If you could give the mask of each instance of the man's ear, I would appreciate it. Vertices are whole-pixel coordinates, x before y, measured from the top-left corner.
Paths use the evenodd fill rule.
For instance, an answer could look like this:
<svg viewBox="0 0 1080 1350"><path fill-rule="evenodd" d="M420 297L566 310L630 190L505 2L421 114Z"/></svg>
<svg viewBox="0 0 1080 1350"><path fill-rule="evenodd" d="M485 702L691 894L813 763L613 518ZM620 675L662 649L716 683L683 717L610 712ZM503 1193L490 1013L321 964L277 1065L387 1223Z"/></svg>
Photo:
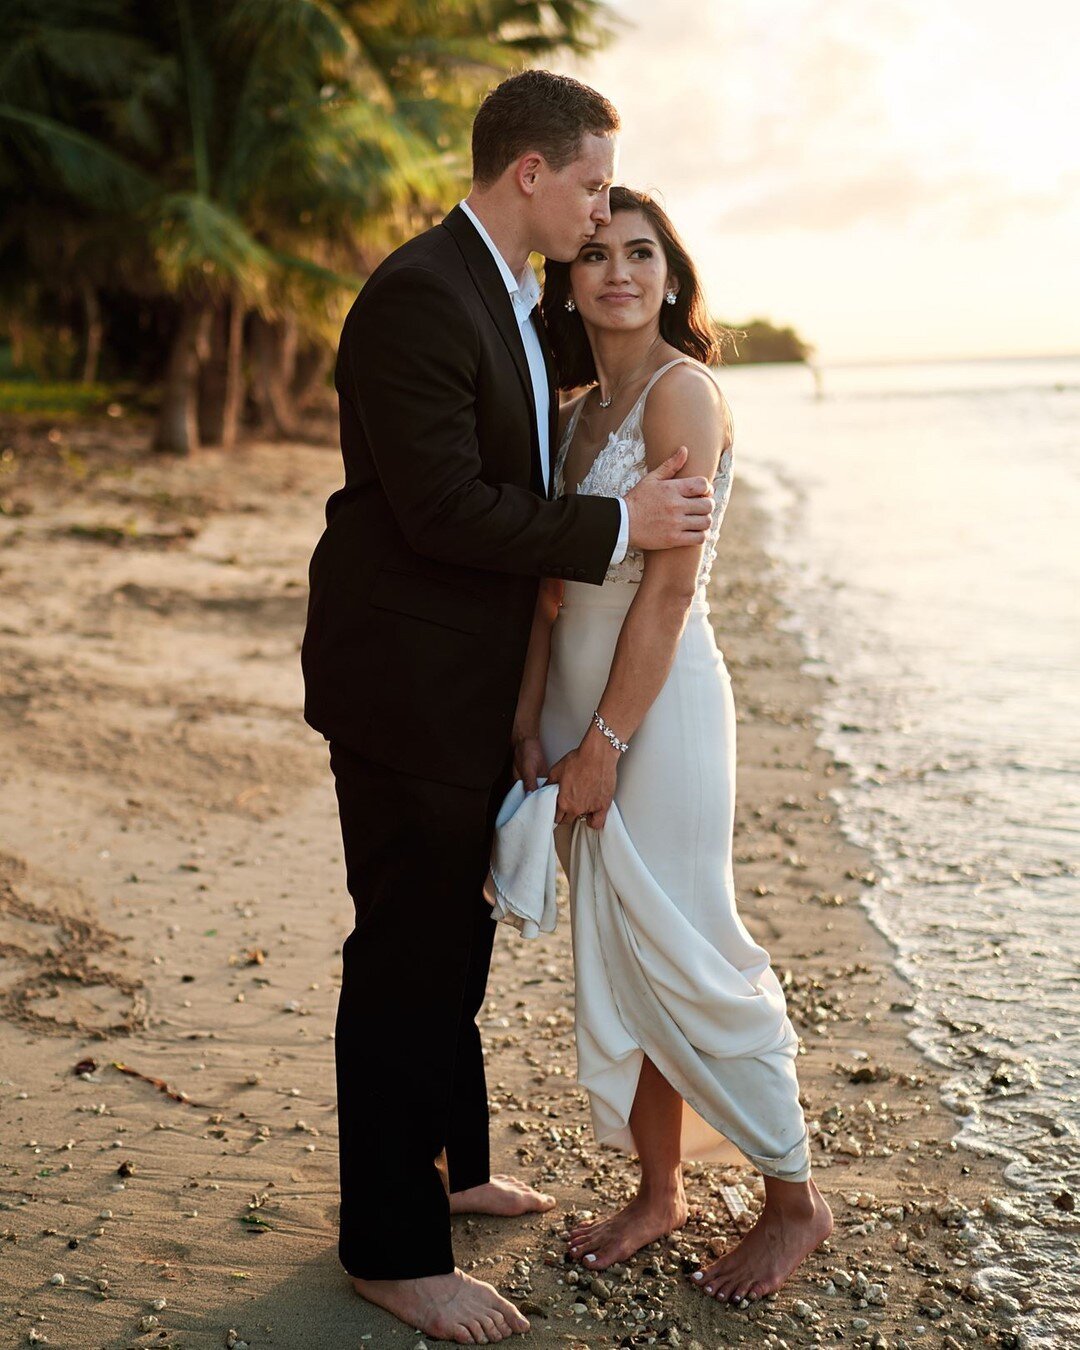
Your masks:
<svg viewBox="0 0 1080 1350"><path fill-rule="evenodd" d="M515 180L522 191L531 196L535 192L538 179L545 164L543 156L537 152L529 152L518 161L515 173Z"/></svg>

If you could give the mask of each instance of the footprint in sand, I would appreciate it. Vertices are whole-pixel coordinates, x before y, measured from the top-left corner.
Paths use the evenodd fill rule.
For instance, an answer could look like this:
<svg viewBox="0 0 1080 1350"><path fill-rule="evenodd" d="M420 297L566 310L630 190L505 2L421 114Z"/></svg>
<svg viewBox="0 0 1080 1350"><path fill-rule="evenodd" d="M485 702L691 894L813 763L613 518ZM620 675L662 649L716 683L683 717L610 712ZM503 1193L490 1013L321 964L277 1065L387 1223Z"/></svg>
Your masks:
<svg viewBox="0 0 1080 1350"><path fill-rule="evenodd" d="M54 904L37 902L26 897L29 891L55 892L59 889L31 875L25 863L15 856L0 853L0 1018L46 1033L80 1032L99 1037L131 1032L146 1025L147 1009L143 981L94 964L89 958L119 948L121 939L90 918L71 913Z"/></svg>

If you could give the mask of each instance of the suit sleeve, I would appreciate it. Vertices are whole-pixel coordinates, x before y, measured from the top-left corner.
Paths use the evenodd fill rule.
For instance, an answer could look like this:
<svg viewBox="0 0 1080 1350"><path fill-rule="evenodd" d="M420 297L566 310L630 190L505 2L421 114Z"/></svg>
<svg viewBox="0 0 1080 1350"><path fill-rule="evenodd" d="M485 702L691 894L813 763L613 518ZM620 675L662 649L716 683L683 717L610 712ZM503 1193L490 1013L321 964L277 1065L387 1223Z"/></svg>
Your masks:
<svg viewBox="0 0 1080 1350"><path fill-rule="evenodd" d="M525 575L551 575L601 584L619 534L622 513L616 499L573 495L548 503L527 488L483 481L474 407L480 344L474 321L452 288L434 272L414 267L394 270L365 291L346 322L338 357L338 395L351 400L363 425L379 478L397 521L411 547L420 554L454 564Z"/></svg>

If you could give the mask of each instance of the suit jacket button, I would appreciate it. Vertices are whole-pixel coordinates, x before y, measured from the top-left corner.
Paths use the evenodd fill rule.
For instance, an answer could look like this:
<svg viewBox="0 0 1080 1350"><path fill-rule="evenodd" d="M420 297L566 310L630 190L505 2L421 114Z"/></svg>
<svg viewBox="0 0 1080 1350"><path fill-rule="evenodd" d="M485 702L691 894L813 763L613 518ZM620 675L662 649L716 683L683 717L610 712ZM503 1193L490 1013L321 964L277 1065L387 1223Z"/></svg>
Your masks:
<svg viewBox="0 0 1080 1350"><path fill-rule="evenodd" d="M584 569L579 568L574 570L574 579L578 581L585 581L586 573Z"/></svg>

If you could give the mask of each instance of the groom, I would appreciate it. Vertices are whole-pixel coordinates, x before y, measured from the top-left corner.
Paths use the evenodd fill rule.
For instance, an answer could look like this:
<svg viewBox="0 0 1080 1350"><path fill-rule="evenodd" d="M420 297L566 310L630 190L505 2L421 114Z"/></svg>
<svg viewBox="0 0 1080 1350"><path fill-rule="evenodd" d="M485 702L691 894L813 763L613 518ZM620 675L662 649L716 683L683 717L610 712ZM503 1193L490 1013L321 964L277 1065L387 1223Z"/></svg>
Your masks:
<svg viewBox="0 0 1080 1350"><path fill-rule="evenodd" d="M309 613L302 654L306 720L328 739L356 925L346 940L336 1031L341 1200L339 1255L358 1292L429 1335L473 1344L499 1340L529 1324L495 1289L456 1270L449 1233L451 1212L520 1213L555 1203L524 1184L489 1174L487 1099L477 1013L482 1006L495 926L482 895L496 811L511 782L511 728L540 576L598 584L627 550L699 544L712 514L711 486L703 479L675 479L686 457L681 449L623 499L551 496L558 404L552 361L539 316L531 251L566 261L607 221L619 118L599 93L567 77L530 70L507 80L488 96L474 120L471 194L437 226L399 248L372 274L344 322L336 370L345 483L326 503L327 525L311 560Z"/></svg>

